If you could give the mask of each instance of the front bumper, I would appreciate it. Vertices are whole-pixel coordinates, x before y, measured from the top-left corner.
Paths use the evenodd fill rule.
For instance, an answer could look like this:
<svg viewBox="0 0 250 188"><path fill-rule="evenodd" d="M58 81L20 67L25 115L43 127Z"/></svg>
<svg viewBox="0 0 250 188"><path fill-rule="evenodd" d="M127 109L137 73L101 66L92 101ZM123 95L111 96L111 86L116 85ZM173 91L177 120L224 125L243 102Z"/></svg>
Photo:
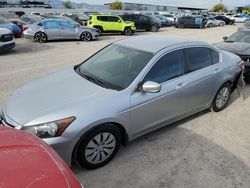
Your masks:
<svg viewBox="0 0 250 188"><path fill-rule="evenodd" d="M0 46L0 52L5 52L14 48L15 46L15 42L11 42L11 43L4 44Z"/></svg>

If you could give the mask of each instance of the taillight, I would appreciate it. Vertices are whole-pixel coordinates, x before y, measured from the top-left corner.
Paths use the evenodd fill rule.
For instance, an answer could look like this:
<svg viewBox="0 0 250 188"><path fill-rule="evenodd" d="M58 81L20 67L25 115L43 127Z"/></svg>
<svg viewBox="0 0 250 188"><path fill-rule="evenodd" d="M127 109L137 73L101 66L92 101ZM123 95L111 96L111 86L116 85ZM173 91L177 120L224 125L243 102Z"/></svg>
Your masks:
<svg viewBox="0 0 250 188"><path fill-rule="evenodd" d="M244 70L246 63L245 61L241 60L239 64L239 65L242 70Z"/></svg>
<svg viewBox="0 0 250 188"><path fill-rule="evenodd" d="M24 32L26 30L30 28L26 25L23 25L22 28Z"/></svg>

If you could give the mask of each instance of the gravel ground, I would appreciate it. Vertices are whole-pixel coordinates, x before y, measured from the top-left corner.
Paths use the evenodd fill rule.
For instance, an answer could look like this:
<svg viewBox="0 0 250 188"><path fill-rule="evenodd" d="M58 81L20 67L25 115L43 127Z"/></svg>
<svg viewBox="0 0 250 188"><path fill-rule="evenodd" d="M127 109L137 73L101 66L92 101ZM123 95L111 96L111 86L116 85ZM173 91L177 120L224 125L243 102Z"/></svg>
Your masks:
<svg viewBox="0 0 250 188"><path fill-rule="evenodd" d="M113 161L104 167L96 170L87 170L74 166L72 168L78 178L87 188L104 187L163 187L174 188L179 187L192 188L196 187L203 188L223 188L250 187L250 118L249 114L250 108L250 87L246 85L245 92L245 100L239 98L236 93L233 93L229 107L223 111L218 113L212 113L208 111L204 111L189 118L169 126L160 129L144 136L134 141L127 147L122 147ZM29 80L56 70L79 63L98 50L109 43L127 37L119 35L104 35L100 40L86 43L77 41L55 42L49 42L45 44L38 44L25 39L18 39L16 48L11 52L0 56L0 105L2 105L9 94L17 87ZM157 33L157 35L171 35L184 36L205 41L211 43L221 41L223 36L228 36L237 30L237 26L226 26L226 27L206 29L202 30L198 29L184 29L166 28ZM151 33L138 32L137 35L155 34Z"/></svg>

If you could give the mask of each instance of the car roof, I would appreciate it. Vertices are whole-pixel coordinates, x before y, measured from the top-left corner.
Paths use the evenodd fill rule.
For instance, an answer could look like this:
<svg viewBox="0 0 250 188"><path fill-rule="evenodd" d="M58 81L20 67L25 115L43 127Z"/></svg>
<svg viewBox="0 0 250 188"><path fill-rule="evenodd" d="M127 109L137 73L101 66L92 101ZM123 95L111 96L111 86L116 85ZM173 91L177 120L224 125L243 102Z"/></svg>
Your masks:
<svg viewBox="0 0 250 188"><path fill-rule="evenodd" d="M134 37L127 39L121 40L114 43L115 44L126 47L143 51L149 52L154 54L163 49L171 46L178 45L185 43L190 43L200 45L208 45L207 43L190 39L181 37L171 36L159 36L155 35L157 36L140 36Z"/></svg>

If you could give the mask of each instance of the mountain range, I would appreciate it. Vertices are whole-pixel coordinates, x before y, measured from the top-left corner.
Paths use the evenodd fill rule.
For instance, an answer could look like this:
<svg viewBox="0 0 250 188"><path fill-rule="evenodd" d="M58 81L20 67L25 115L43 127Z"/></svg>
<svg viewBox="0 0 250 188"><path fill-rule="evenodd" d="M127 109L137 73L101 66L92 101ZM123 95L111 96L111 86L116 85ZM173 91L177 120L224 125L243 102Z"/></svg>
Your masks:
<svg viewBox="0 0 250 188"><path fill-rule="evenodd" d="M85 3L78 3L70 1L73 8L79 9L94 10L106 9L106 6L104 5L92 5ZM51 0L52 7L55 8L64 8L63 3L65 1L59 0Z"/></svg>

